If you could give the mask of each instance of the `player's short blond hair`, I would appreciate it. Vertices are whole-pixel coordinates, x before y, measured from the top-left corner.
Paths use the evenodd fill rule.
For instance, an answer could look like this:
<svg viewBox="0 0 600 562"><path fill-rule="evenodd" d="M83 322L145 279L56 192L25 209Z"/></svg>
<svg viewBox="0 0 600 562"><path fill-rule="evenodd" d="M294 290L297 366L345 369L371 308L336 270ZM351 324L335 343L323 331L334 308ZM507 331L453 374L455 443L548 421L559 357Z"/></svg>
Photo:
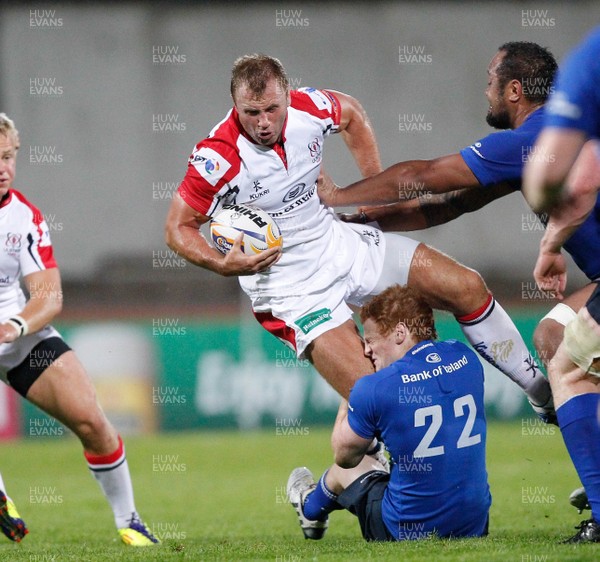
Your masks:
<svg viewBox="0 0 600 562"><path fill-rule="evenodd" d="M19 145L19 134L17 129L13 120L9 118L3 111L0 115L0 135L2 135L12 139L16 147L20 146Z"/></svg>

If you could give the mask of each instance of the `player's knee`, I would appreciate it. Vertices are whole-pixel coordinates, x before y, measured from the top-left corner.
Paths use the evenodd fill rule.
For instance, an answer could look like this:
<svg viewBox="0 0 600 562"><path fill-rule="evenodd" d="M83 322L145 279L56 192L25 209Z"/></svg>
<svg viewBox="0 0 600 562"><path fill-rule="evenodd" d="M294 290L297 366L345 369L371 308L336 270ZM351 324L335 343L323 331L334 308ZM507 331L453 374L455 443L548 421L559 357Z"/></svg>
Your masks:
<svg viewBox="0 0 600 562"><path fill-rule="evenodd" d="M564 333L564 343L566 352L573 363L585 371L588 371L594 360L600 357L600 328L596 319L592 317L586 307L580 310L575 319L566 326Z"/></svg>
<svg viewBox="0 0 600 562"><path fill-rule="evenodd" d="M551 320L543 319L536 327L533 334L533 341L536 352L543 365L547 366L549 362L555 354L558 347L563 338L564 326Z"/></svg>
<svg viewBox="0 0 600 562"><path fill-rule="evenodd" d="M94 448L101 447L113 439L115 431L101 409L98 407L92 411L80 416L75 420L72 421L71 428L83 444L85 448Z"/></svg>
<svg viewBox="0 0 600 562"><path fill-rule="evenodd" d="M563 339L564 333L564 327L576 318L577 313L569 306L563 303L558 303L541 319L536 328L533 335L534 345L541 361L547 366L554 355Z"/></svg>
<svg viewBox="0 0 600 562"><path fill-rule="evenodd" d="M456 292L457 290L456 302L464 302L466 310L473 310L482 306L486 302L489 297L489 291L481 275L476 271L465 267L456 278Z"/></svg>
<svg viewBox="0 0 600 562"><path fill-rule="evenodd" d="M489 291L481 275L477 271L467 268L466 267L465 273L463 278L463 282L465 286L464 290L474 294L480 295L485 298L488 296Z"/></svg>

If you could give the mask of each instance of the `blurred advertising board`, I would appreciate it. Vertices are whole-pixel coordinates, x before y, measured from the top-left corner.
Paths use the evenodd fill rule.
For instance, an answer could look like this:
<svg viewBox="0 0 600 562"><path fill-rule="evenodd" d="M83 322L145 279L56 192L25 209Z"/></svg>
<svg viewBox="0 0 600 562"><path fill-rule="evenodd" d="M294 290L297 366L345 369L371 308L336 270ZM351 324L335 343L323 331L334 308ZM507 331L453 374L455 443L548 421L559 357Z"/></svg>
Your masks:
<svg viewBox="0 0 600 562"><path fill-rule="evenodd" d="M339 402L337 394L316 372L307 360L298 359L293 352L253 321L204 323L190 318L161 318L136 322L105 322L59 326L65 338L77 353L93 379L100 402L108 416L123 434L146 433L159 429L168 431L201 428L272 428L281 434L306 432L311 425L333 423ZM531 416L531 412L521 391L501 373L484 363L486 374L486 412L489 418L508 419ZM22 434L58 436L67 431L28 404L23 407ZM457 323L449 315L439 315L437 321L440 338L464 339ZM514 318L526 341L530 341L536 321L525 316Z"/></svg>

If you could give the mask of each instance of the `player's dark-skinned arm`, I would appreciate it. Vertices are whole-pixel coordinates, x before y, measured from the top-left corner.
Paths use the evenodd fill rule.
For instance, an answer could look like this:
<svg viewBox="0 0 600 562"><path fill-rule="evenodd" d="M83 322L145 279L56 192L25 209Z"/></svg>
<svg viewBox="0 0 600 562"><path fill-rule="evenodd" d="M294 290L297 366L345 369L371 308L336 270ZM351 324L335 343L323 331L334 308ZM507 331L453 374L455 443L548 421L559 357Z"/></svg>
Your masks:
<svg viewBox="0 0 600 562"><path fill-rule="evenodd" d="M338 91L330 90L340 102L341 110L340 131L343 139L354 159L363 177L368 178L381 172L382 168L379 151L374 131L366 113L360 102L351 96Z"/></svg>
<svg viewBox="0 0 600 562"><path fill-rule="evenodd" d="M344 398L340 405L332 433L332 446L334 453L334 459L336 464L345 469L352 468L358 465L367 452L371 447L374 438L365 439L357 435L351 428L348 422L348 403Z"/></svg>
<svg viewBox="0 0 600 562"><path fill-rule="evenodd" d="M54 319L62 310L62 293L60 273L56 267L32 273L24 277L24 281L30 296L23 310L17 314L27 323L29 333L35 333ZM0 343L12 342L19 337L20 331L11 323L0 323Z"/></svg>
<svg viewBox="0 0 600 562"><path fill-rule="evenodd" d="M329 206L379 205L414 199L424 194L433 194L449 192L458 189L480 187L479 182L460 154L454 154L431 160L414 160L395 164L375 176L364 179L344 188L339 188L330 184L323 185L319 192L322 201Z"/></svg>
<svg viewBox="0 0 600 562"><path fill-rule="evenodd" d="M281 248L273 248L262 252L254 256L246 256L241 249L242 234L236 239L232 248L226 256L222 254L210 245L198 229L210 219L206 216L197 212L191 207L177 194L173 199L166 221L166 242L168 247L191 263L224 276L239 276L252 275L271 267L279 258L281 254Z"/></svg>
<svg viewBox="0 0 600 562"><path fill-rule="evenodd" d="M342 216L342 221L362 223L376 221L383 231L406 231L421 230L449 222L464 214L476 211L493 201L514 192L514 187L505 183L501 183L490 187L470 188L461 189L441 194L425 194L411 200L383 206L369 207L360 207L358 213L350 215Z"/></svg>

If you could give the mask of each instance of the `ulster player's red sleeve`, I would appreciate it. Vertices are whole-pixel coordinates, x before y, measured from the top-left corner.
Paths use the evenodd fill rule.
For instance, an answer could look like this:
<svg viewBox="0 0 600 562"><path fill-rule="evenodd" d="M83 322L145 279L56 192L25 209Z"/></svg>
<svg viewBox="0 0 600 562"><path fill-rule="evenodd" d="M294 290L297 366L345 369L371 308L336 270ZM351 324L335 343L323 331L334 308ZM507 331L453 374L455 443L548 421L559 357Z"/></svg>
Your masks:
<svg viewBox="0 0 600 562"><path fill-rule="evenodd" d="M21 271L24 276L34 272L57 267L52 248L48 226L40 210L29 202L20 192L12 191L17 200L28 209L29 222L23 225L24 230L26 230L25 239L21 240L22 248L20 253Z"/></svg>
<svg viewBox="0 0 600 562"><path fill-rule="evenodd" d="M341 105L334 93L327 90L319 90L312 88L302 88L291 92L291 106L299 110L304 111L324 121L333 131L337 130L341 120Z"/></svg>
<svg viewBox="0 0 600 562"><path fill-rule="evenodd" d="M229 184L240 172L240 159L234 147L226 143L213 141L209 139L198 144L189 159L187 172L179 187L178 191L183 200L196 211L205 215L210 216L219 200L219 196L231 189Z"/></svg>

